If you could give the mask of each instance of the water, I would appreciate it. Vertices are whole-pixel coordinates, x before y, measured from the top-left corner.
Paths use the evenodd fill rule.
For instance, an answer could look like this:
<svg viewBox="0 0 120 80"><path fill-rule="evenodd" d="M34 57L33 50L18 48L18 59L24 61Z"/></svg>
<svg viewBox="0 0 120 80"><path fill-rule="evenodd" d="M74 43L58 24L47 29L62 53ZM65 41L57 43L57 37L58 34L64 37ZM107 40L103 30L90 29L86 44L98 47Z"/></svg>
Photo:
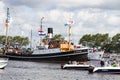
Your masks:
<svg viewBox="0 0 120 80"><path fill-rule="evenodd" d="M0 70L0 80L120 80L120 75L118 74L103 74L99 73L89 74L88 71L82 70L63 70L61 69L61 65L60 63L56 63L42 62L38 62L22 61L17 61L9 60L8 64L4 70Z"/></svg>

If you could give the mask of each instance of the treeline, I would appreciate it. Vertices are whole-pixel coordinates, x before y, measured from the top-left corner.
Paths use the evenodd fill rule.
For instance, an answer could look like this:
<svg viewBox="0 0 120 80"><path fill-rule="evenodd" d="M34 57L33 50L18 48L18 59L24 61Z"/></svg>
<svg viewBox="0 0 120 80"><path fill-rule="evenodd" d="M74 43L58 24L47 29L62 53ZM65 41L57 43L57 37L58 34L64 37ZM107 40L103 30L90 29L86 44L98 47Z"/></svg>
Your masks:
<svg viewBox="0 0 120 80"><path fill-rule="evenodd" d="M14 36L8 36L8 37L7 41L9 42L7 42L9 46L13 46L14 48L14 45L18 44L18 46L25 46L29 44L29 38L28 37ZM0 38L0 44L5 45L6 37L3 35L1 35Z"/></svg>
<svg viewBox="0 0 120 80"><path fill-rule="evenodd" d="M17 46L25 46L30 44L29 38L28 37L16 36L8 36L8 40L7 38L8 42L9 47L10 46L14 46L13 47L17 44L19 45ZM64 40L64 38L61 34L58 34L54 35L52 40L56 40L60 41ZM1 35L0 36L0 44L5 45L6 37L7 36ZM42 39L45 44L44 40L47 39L47 36L46 36Z"/></svg>
<svg viewBox="0 0 120 80"><path fill-rule="evenodd" d="M92 48L100 48L106 51L106 52L110 52L113 53L111 52L120 53L120 33L117 34L112 37L111 36L110 38L108 33L104 34L98 34L100 33L96 34L93 34L95 35L89 34L87 34L83 36L82 37L81 39L80 37L79 44L85 45L83 46L88 46Z"/></svg>

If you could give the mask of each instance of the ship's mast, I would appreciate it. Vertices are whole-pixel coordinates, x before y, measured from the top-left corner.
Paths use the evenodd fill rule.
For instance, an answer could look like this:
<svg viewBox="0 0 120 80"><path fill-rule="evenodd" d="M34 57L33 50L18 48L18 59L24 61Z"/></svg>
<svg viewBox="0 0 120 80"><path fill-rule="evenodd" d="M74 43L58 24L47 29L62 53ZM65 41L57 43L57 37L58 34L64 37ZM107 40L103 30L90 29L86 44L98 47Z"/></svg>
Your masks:
<svg viewBox="0 0 120 80"><path fill-rule="evenodd" d="M74 45L72 44L71 43L71 26L73 23L73 21L70 17L69 19L65 25L66 26L68 26L68 39L67 43L60 44L60 50L64 52L71 51L75 50L74 49Z"/></svg>
<svg viewBox="0 0 120 80"><path fill-rule="evenodd" d="M71 25L69 23L68 28L68 41L69 47L71 43L70 38L71 40ZM69 48L70 51L70 47Z"/></svg>
<svg viewBox="0 0 120 80"><path fill-rule="evenodd" d="M5 24L6 30L6 38L5 43L5 47L7 47L8 43L8 29L10 21L10 17L9 8L7 8L7 16Z"/></svg>
<svg viewBox="0 0 120 80"><path fill-rule="evenodd" d="M69 15L68 26L68 41L69 49L70 51L71 39L71 26L73 23L73 21L71 17Z"/></svg>
<svg viewBox="0 0 120 80"><path fill-rule="evenodd" d="M43 16L41 19L40 31L40 33L44 32L42 30L42 22L44 18ZM42 43L42 36L40 36L40 47Z"/></svg>

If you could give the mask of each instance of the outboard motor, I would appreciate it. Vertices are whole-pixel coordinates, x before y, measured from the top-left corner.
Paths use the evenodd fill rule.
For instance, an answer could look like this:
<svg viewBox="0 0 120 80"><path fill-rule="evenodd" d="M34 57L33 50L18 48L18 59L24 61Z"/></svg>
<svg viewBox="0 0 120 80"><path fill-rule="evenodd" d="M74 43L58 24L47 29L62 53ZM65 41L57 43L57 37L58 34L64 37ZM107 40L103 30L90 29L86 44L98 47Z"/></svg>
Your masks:
<svg viewBox="0 0 120 80"><path fill-rule="evenodd" d="M88 70L90 72L88 73L93 73L94 67L93 66L89 66Z"/></svg>

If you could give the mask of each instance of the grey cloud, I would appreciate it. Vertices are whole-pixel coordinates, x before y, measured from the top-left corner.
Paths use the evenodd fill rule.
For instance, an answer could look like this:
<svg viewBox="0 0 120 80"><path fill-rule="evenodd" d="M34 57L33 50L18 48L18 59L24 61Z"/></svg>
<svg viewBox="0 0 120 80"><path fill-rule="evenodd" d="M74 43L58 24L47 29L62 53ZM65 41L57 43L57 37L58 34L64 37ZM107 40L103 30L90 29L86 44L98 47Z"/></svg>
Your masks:
<svg viewBox="0 0 120 80"><path fill-rule="evenodd" d="M11 6L15 6L13 7L20 6L25 6L31 8L36 8L40 10L45 10L52 9L56 7L55 2L54 2L47 0L5 0L4 2L8 7Z"/></svg>
<svg viewBox="0 0 120 80"><path fill-rule="evenodd" d="M104 0L103 3L97 4L92 4L92 2L90 3L86 2L86 5L85 3L81 4L83 3L78 4L80 3L76 3L79 1L75 0L77 1L72 4L69 3L69 1L63 1L57 0L59 1L53 0L55 1L49 0L4 0L4 4L5 3L10 6L19 6L24 5L28 7L35 8L39 8L41 10L45 10L52 9L56 8L66 10L77 10L83 8L93 8L108 9L118 9L119 10L120 9L119 4L120 6L120 1L118 0ZM68 6L65 6L66 5Z"/></svg>
<svg viewBox="0 0 120 80"><path fill-rule="evenodd" d="M104 9L116 9L120 10L120 6L119 8L120 4L120 0L106 0L100 7Z"/></svg>

